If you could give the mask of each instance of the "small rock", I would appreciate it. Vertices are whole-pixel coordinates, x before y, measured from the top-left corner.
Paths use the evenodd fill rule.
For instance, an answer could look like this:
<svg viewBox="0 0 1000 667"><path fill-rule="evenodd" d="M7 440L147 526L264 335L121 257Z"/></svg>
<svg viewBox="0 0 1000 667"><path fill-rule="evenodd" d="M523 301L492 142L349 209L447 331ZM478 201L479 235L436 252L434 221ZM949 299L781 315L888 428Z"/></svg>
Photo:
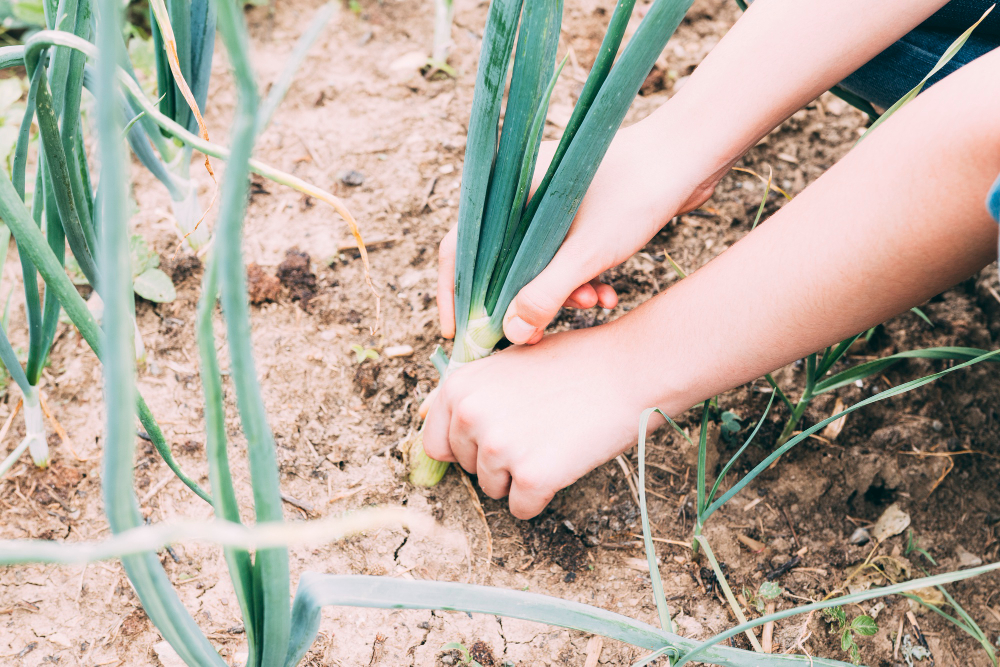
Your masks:
<svg viewBox="0 0 1000 667"><path fill-rule="evenodd" d="M393 72L415 72L422 68L427 64L428 58L427 54L421 51L411 51L400 56L390 63L388 69Z"/></svg>
<svg viewBox="0 0 1000 667"><path fill-rule="evenodd" d="M342 171L338 175L339 180L345 185L355 187L362 185L365 180L365 175L354 169Z"/></svg>
<svg viewBox="0 0 1000 667"><path fill-rule="evenodd" d="M412 355L414 351L411 345L400 345L396 346L392 346L388 347L383 350L383 355L388 358L407 357Z"/></svg>
<svg viewBox="0 0 1000 667"><path fill-rule="evenodd" d="M851 544L860 545L868 543L871 539L871 535L867 529L859 527L854 531L849 539Z"/></svg>
<svg viewBox="0 0 1000 667"><path fill-rule="evenodd" d="M457 659L452 653L448 653L440 657L440 662L444 665L450 666L457 664Z"/></svg>
<svg viewBox="0 0 1000 667"><path fill-rule="evenodd" d="M706 632L704 626L694 618L681 613L676 616L673 621L678 630L680 635L687 638L697 638L705 636Z"/></svg>
<svg viewBox="0 0 1000 667"><path fill-rule="evenodd" d="M872 530L871 535L880 542L882 542L889 538L900 534L910 525L911 521L909 514L902 510L898 503L892 503L883 513Z"/></svg>
<svg viewBox="0 0 1000 667"><path fill-rule="evenodd" d="M966 568L977 567L983 565L983 560L979 557L968 551L963 546L959 545L955 551L956 556L958 559L959 567Z"/></svg>
<svg viewBox="0 0 1000 667"><path fill-rule="evenodd" d="M941 432L944 427L942 422L938 420L933 420L931 425L933 430L936 432Z"/></svg>
<svg viewBox="0 0 1000 667"><path fill-rule="evenodd" d="M185 667L185 663L171 646L165 641L161 641L154 645L153 649L157 657L164 667Z"/></svg>

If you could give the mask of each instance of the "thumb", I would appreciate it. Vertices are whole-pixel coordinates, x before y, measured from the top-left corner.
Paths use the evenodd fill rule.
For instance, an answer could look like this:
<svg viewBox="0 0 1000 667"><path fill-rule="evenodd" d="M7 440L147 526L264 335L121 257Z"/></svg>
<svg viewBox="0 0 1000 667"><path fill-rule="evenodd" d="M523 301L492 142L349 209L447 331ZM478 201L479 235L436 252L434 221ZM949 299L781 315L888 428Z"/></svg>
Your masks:
<svg viewBox="0 0 1000 667"><path fill-rule="evenodd" d="M532 344L540 339L543 331L555 316L571 294L581 285L586 283L595 276L580 275L580 263L570 260L564 252L559 252L540 274L527 285L521 289L509 306L504 317L504 335L514 344Z"/></svg>

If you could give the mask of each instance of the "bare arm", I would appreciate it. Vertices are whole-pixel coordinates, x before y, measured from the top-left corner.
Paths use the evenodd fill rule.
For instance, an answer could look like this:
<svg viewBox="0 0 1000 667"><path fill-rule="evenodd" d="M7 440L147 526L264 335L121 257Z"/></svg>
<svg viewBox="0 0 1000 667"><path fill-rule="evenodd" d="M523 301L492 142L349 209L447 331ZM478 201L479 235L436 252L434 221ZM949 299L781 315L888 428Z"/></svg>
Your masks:
<svg viewBox="0 0 1000 667"><path fill-rule="evenodd" d="M615 306L613 290L594 281L602 272L623 262L653 237L672 217L701 205L711 194L718 181L745 152L782 121L890 45L946 3L942 0L840 0L831 3L812 0L756 0L673 98L646 119L619 132L591 186L565 242L546 270L519 294L508 311L504 332L515 343L538 342L543 330L564 303L575 307ZM442 330L449 338L454 332L453 294L454 229L442 243L438 295ZM545 146L539 164L545 164L553 149Z"/></svg>
<svg viewBox="0 0 1000 667"><path fill-rule="evenodd" d="M795 200L713 262L620 321L620 334L631 340L630 349L669 350L660 371L680 365L672 375L685 385L643 395L638 400L680 409L869 328L945 290L997 258L997 227L985 209L986 194L1000 169L1000 49L963 68L899 112ZM702 304L725 297L728 308L704 308Z"/></svg>
<svg viewBox="0 0 1000 667"><path fill-rule="evenodd" d="M768 221L701 270L618 320L599 327L548 336L533 346L518 346L465 367L446 381L428 417L423 444L431 457L456 461L478 475L481 487L493 498L509 494L511 511L522 519L537 514L557 491L634 444L640 410L655 405L672 414L873 325L957 283L997 257L997 226L987 215L984 199L1000 168L1000 48L950 76L892 117L851 153Z"/></svg>

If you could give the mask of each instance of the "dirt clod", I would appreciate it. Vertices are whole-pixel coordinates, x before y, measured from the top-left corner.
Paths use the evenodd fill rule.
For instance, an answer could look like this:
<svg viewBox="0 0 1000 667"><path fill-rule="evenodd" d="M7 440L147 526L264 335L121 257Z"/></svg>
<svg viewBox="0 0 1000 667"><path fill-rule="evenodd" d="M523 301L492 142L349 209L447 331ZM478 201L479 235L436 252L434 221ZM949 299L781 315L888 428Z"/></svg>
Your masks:
<svg viewBox="0 0 1000 667"><path fill-rule="evenodd" d="M662 90L665 88L665 73L659 67L654 67L650 72L640 88L640 95L645 96L653 94Z"/></svg>
<svg viewBox="0 0 1000 667"><path fill-rule="evenodd" d="M173 283L178 285L202 270L202 263L198 257L194 254L184 254L176 255L168 254L161 263L163 270L170 276Z"/></svg>
<svg viewBox="0 0 1000 667"><path fill-rule="evenodd" d="M250 263L247 267L247 276L249 296L250 303L254 305L260 305L266 302L273 302L277 300L281 293L281 282L275 277L265 272L264 269L255 263Z"/></svg>
<svg viewBox="0 0 1000 667"><path fill-rule="evenodd" d="M579 536L568 527L566 519L555 513L546 513L541 517L522 524L523 540L531 553L551 561L568 572L578 572L584 567L586 559L586 546Z"/></svg>
<svg viewBox="0 0 1000 667"><path fill-rule="evenodd" d="M121 632L127 637L132 637L137 635L145 630L149 622L148 618L144 611L140 609L136 609L127 616L122 623Z"/></svg>
<svg viewBox="0 0 1000 667"><path fill-rule="evenodd" d="M497 663L490 645L485 642L480 640L475 642L470 648L470 657L484 667L495 667Z"/></svg>
<svg viewBox="0 0 1000 667"><path fill-rule="evenodd" d="M354 379L354 383L358 390L364 398L370 398L375 395L379 388L378 380L380 373L380 366L375 363L367 362L359 365L355 372Z"/></svg>
<svg viewBox="0 0 1000 667"><path fill-rule="evenodd" d="M309 301L315 296L315 290L317 282L315 274L311 271L309 254L294 247L286 251L285 259L278 267L277 277L280 281L289 291L293 301L298 301L303 310L308 310Z"/></svg>

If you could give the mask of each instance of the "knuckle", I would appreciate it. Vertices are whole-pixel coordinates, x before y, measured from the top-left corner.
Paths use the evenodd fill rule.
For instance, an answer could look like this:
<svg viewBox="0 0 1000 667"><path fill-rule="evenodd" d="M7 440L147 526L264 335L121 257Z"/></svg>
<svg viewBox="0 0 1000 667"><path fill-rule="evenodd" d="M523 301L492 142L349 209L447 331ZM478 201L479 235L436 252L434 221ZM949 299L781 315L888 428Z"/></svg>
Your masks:
<svg viewBox="0 0 1000 667"><path fill-rule="evenodd" d="M453 407L453 420L454 426L464 430L470 429L479 422L479 411L471 401L463 400Z"/></svg>
<svg viewBox="0 0 1000 667"><path fill-rule="evenodd" d="M490 437L480 438L479 446L481 454L486 458L490 460L497 460L503 451L503 446L494 438Z"/></svg>
<svg viewBox="0 0 1000 667"><path fill-rule="evenodd" d="M454 229L448 232L440 242L438 251L439 253L439 258L444 259L451 257L454 253L456 242L456 235Z"/></svg>
<svg viewBox="0 0 1000 667"><path fill-rule="evenodd" d="M512 475L520 490L534 495L544 490L547 486L544 472L532 469L515 471Z"/></svg>

